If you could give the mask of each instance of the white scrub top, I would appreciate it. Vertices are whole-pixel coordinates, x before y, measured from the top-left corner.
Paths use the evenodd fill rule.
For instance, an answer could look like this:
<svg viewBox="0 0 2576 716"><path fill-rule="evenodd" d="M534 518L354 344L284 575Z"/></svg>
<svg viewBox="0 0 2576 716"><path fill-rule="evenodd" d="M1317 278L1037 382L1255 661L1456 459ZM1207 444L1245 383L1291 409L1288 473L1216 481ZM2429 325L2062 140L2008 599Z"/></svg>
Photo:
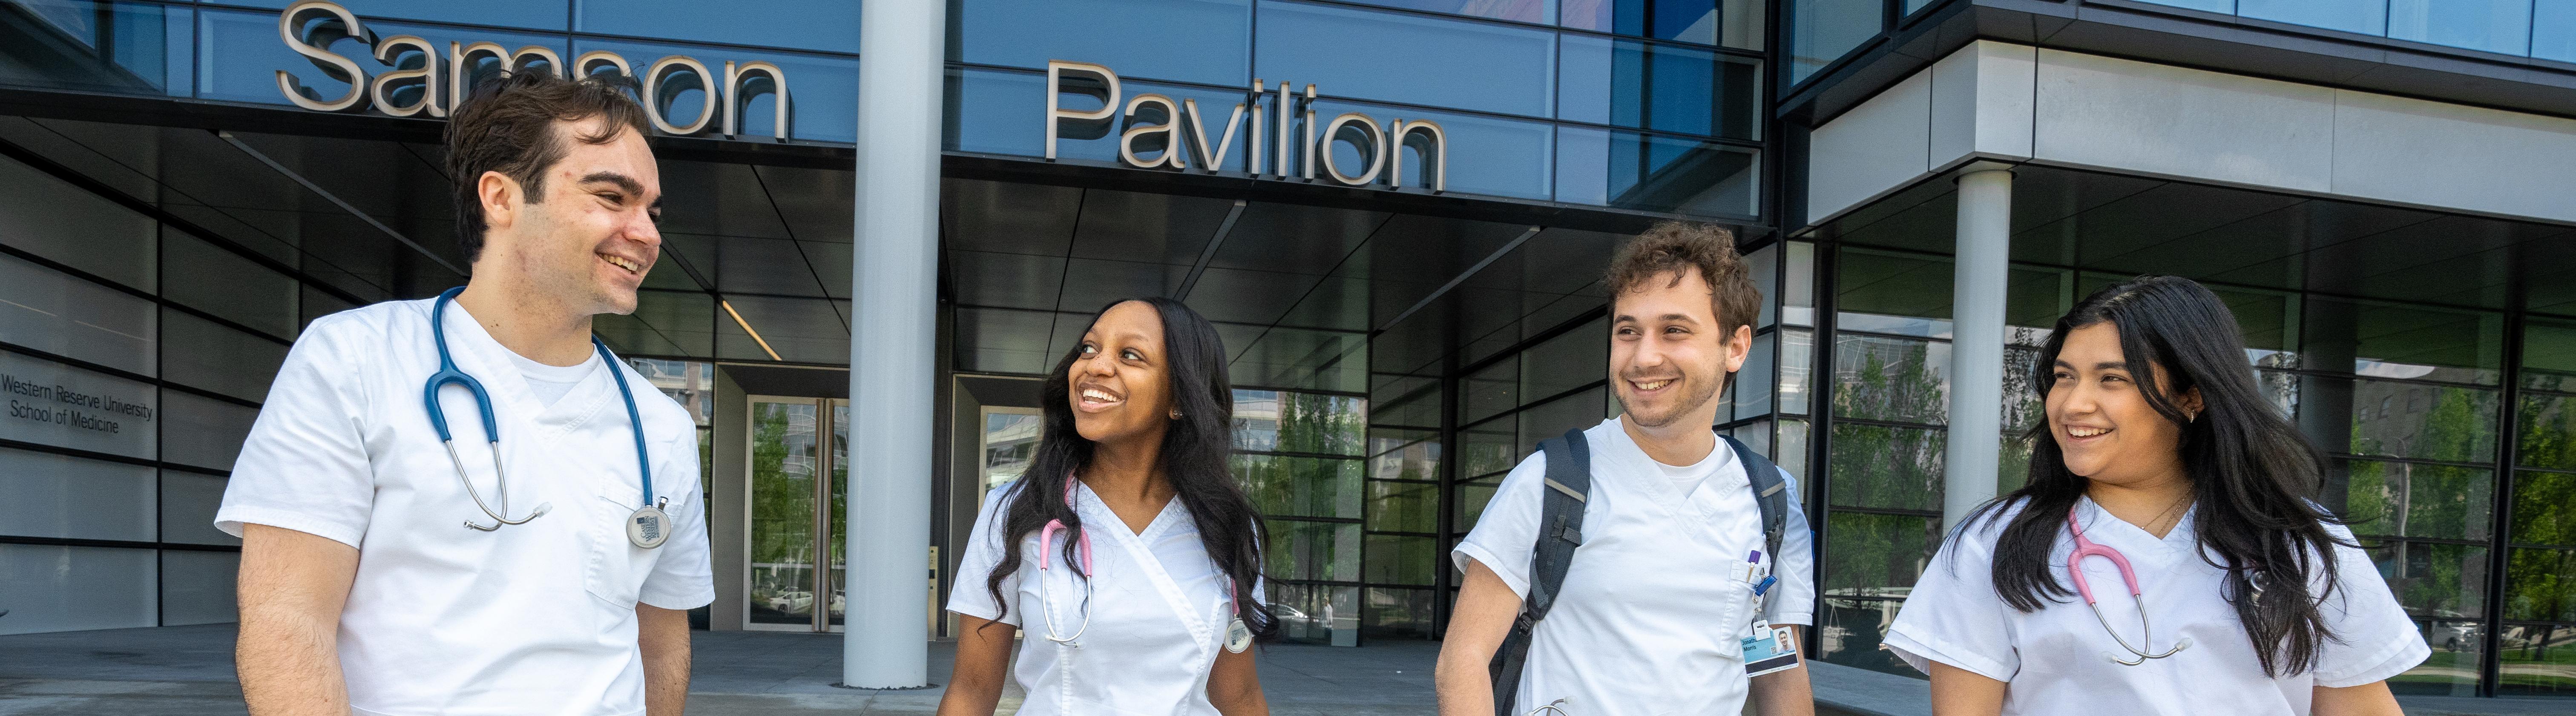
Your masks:
<svg viewBox="0 0 2576 716"><path fill-rule="evenodd" d="M714 598L693 422L684 410L623 364L592 373L551 406L540 404L502 346L453 303L444 322L453 360L487 389L496 411L514 519L547 502L552 511L525 524L480 533L463 522L491 523L468 496L427 420L422 387L438 365L429 323L431 300L379 304L320 318L294 343L234 467L215 524L236 536L247 522L301 531L352 545L360 551L355 579L340 620L337 645L352 707L361 716L528 714L600 716L644 713L644 671L637 643L636 603L681 610L708 604ZM672 537L656 550L630 545L622 523L644 501L629 419L612 376L628 381L644 421L657 498L668 500ZM458 452L478 489L499 508L490 454L475 405L464 388L451 386L440 392Z"/></svg>
<svg viewBox="0 0 2576 716"><path fill-rule="evenodd" d="M1535 630L1516 702L1523 711L1564 698L1567 714L1735 714L1741 710L1749 689L1739 640L1750 635L1752 585L1742 579L1751 552L1765 547L1761 516L1743 466L1721 440L1709 459L1722 461L1687 493L1610 418L1587 430L1592 476L1578 547L1556 603ZM1491 569L1519 596L1527 600L1543 500L1546 453L1538 451L1507 474L1473 529L1451 556L1461 571L1471 558ZM1764 555L1779 580L1768 592L1763 609L1771 624L1811 625L1814 605L1812 534L1804 518L1796 482L1783 471L1789 507L1780 555Z"/></svg>
<svg viewBox="0 0 2576 716"><path fill-rule="evenodd" d="M2103 615L2098 619L2078 596L2023 614L2001 600L1991 583L1992 549L2003 526L2021 510L2008 508L1948 545L1927 564L1883 642L1898 656L1927 674L1932 660L2008 683L2002 714L2180 715L2222 712L2243 715L2309 714L2313 686L2348 687L2384 680L2423 662L2430 650L2363 550L2337 546L2334 593L2320 605L2321 619L2335 637L2322 643L2315 669L2278 679L2264 676L2254 646L2222 592L2223 571L2197 553L2194 518L2188 514L2162 539L2106 513L2086 497L2075 507L2087 539L2125 554L2143 593L2133 601L2111 560L2089 557L2081 563ZM2192 645L2169 657L2130 667L2111 662L2108 655L2136 659L2105 631L2103 619L2140 649L2158 653L2189 637ZM2072 537L2061 527L2049 562L2051 575L2072 589L2063 567L2073 548ZM2142 600L2154 632L2139 645L2138 601ZM2352 539L2348 529L2328 525L2335 537ZM2315 594L2329 575L2317 575L2309 593Z"/></svg>
<svg viewBox="0 0 2576 716"><path fill-rule="evenodd" d="M1083 583L1062 556L1067 533L1059 531L1052 549L1041 547L1037 531L1015 537L1021 545L1020 564L1000 585L1011 609L1003 615L987 588L987 578L1005 554L1000 516L1010 500L1048 498L1011 491L1017 482L988 491L960 565L947 610L1022 628L1024 634L1012 673L1026 694L1020 716L1068 714L1135 714L1213 716L1218 713L1206 696L1209 674L1222 649L1223 632L1230 620L1225 579L1210 560L1190 512L1176 497L1140 533L1134 532L1085 485L1075 489L1076 510L1093 543L1092 608L1089 627L1071 647L1048 639L1048 613L1053 615L1056 633L1070 636L1082 627ZM1041 599L1039 561L1054 561L1044 575L1055 602ZM1258 599L1262 583L1258 581L1246 599Z"/></svg>

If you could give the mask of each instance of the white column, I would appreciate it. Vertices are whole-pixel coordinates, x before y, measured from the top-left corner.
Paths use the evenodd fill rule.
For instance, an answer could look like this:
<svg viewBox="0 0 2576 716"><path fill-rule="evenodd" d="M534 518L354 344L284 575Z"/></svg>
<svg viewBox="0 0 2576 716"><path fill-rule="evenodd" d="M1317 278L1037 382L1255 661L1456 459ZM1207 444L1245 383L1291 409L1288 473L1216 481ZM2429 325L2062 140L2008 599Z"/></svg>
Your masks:
<svg viewBox="0 0 2576 716"><path fill-rule="evenodd" d="M843 528L848 569L843 684L859 688L908 688L928 685L929 534L933 453L936 253L946 2L864 2L858 96L850 389L851 403L847 523Z"/></svg>
<svg viewBox="0 0 2576 716"><path fill-rule="evenodd" d="M1979 504L1997 495L2002 407L2006 287L2008 283L2012 176L2007 168L1973 168L1957 180L1957 213L1948 428L1942 513L1945 528L1953 526Z"/></svg>

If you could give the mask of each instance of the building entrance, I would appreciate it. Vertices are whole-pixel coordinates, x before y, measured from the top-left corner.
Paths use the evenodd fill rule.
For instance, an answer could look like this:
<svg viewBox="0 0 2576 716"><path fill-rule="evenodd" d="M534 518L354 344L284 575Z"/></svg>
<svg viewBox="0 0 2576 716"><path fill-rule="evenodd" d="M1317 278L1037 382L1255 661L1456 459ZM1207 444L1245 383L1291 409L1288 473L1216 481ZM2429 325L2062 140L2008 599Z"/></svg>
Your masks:
<svg viewBox="0 0 2576 716"><path fill-rule="evenodd" d="M835 534L845 519L849 403L846 399L748 396L746 452L750 457L748 568L745 599L748 629L770 631L840 631L846 604L845 552Z"/></svg>

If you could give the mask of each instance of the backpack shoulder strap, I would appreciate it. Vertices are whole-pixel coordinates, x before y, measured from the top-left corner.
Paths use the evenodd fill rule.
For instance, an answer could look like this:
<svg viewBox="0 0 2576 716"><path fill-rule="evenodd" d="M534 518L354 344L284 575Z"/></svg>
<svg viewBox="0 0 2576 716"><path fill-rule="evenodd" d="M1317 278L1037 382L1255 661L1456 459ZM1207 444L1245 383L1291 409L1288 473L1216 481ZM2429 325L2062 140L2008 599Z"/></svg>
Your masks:
<svg viewBox="0 0 2576 716"><path fill-rule="evenodd" d="M1569 570L1575 549L1583 542L1581 530L1591 480L1588 442L1580 429L1574 429L1559 438L1542 441L1540 448L1546 456L1541 520L1534 547L1533 579L1525 608L1532 621L1543 618L1551 608Z"/></svg>
<svg viewBox="0 0 2576 716"><path fill-rule="evenodd" d="M1782 543L1788 509L1786 486L1778 467L1768 459L1735 438L1720 434L1720 438L1733 450L1739 462L1744 468L1761 515L1765 539L1765 560L1777 560Z"/></svg>

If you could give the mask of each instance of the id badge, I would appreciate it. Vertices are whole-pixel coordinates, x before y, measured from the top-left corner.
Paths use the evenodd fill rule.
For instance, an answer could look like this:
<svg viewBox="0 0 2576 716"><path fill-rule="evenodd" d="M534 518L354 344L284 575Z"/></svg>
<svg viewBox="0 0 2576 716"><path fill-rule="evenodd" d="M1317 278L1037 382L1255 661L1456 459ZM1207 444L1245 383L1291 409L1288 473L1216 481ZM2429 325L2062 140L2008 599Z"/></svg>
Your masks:
<svg viewBox="0 0 2576 716"><path fill-rule="evenodd" d="M1741 644L1747 676L1760 676L1798 667L1800 663L1795 640L1788 627L1773 628L1766 626L1755 630L1756 636L1742 639Z"/></svg>

